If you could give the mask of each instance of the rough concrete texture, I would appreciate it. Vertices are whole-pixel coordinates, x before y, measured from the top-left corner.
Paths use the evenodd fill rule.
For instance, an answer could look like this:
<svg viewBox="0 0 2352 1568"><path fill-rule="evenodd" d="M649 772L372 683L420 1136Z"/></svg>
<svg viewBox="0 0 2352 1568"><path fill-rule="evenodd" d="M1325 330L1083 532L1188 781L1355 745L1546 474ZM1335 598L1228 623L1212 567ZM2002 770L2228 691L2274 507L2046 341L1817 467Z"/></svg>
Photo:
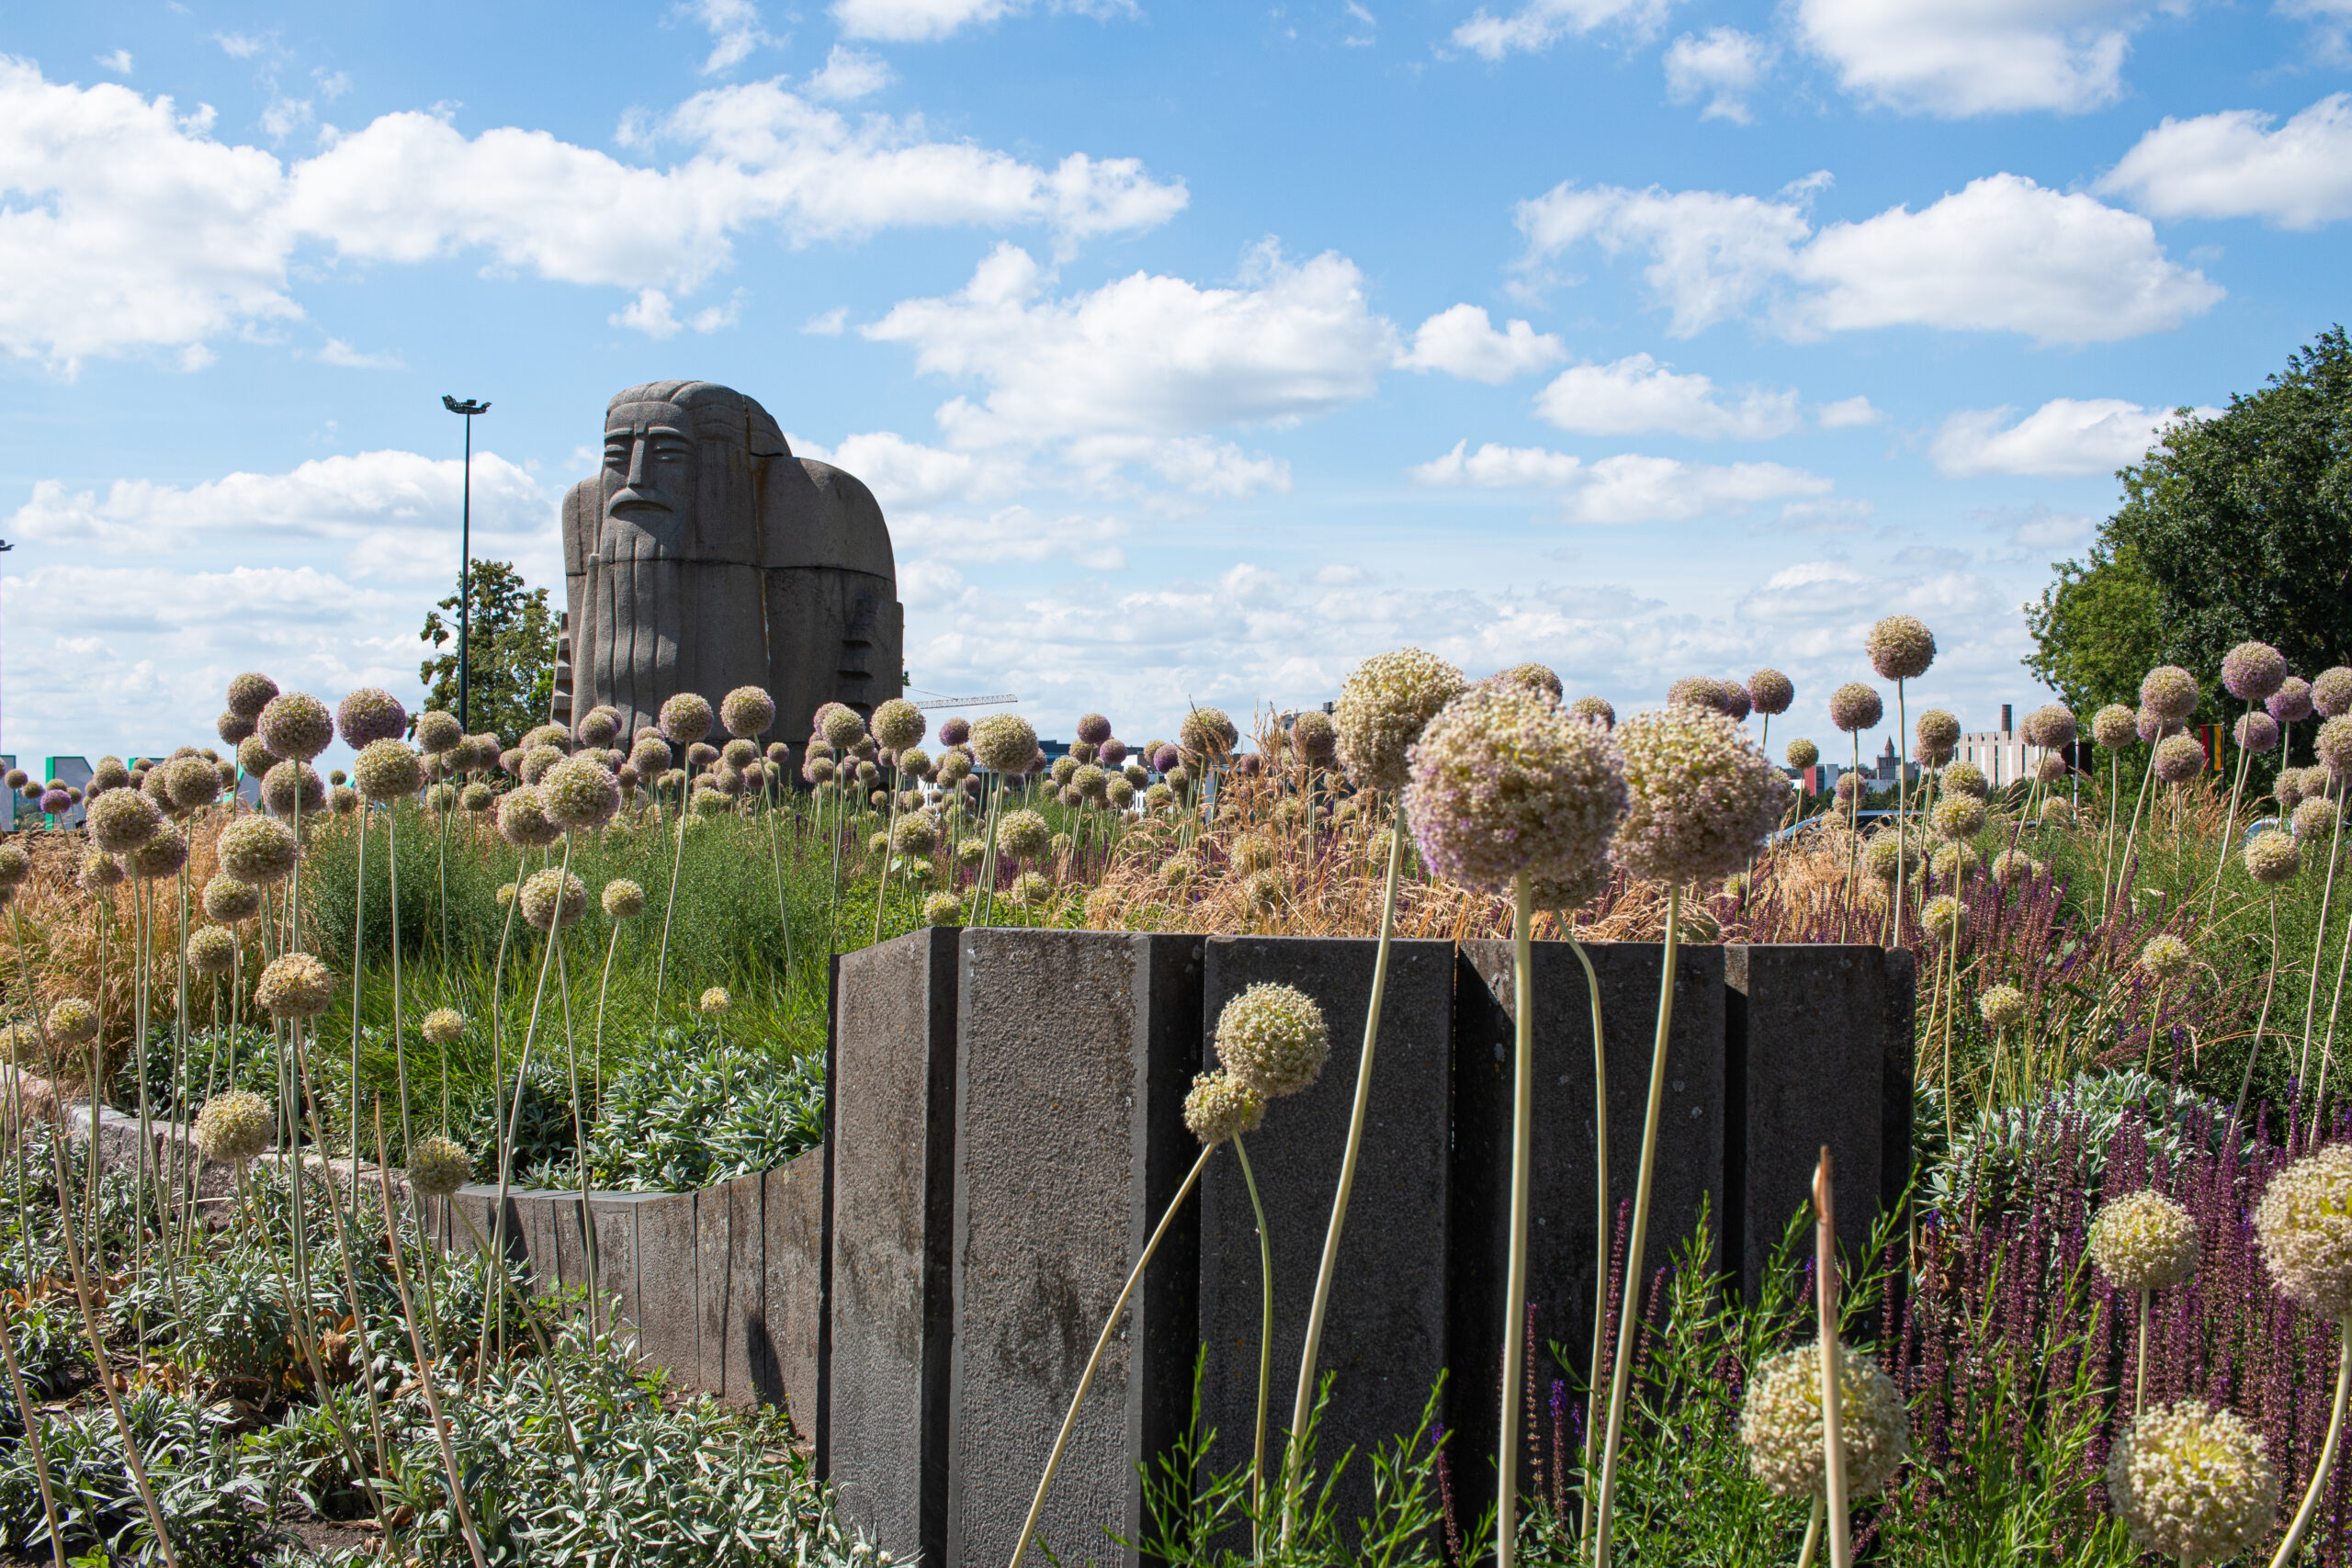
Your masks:
<svg viewBox="0 0 2352 1568"><path fill-rule="evenodd" d="M1814 1172L1823 1145L1832 1153L1840 1243L1849 1248L1864 1247L1881 1202L1899 1194L1907 1174L1912 964L1910 954L1863 945L1774 944L1727 947L1725 953L1730 999L1730 1080L1744 1112L1729 1127L1728 1155L1745 1195L1743 1224L1726 1233L1726 1258L1739 1268L1742 1289L1751 1300L1792 1218L1809 1207ZM1905 1109L1900 1143L1889 1146L1884 1123L1890 1086Z"/></svg>
<svg viewBox="0 0 2352 1568"><path fill-rule="evenodd" d="M1035 1487L1093 1346L1145 1242L1189 1168L1181 1106L1199 1050L1200 937L978 929L963 936L958 1007L954 1257L955 1329L949 1414L948 1568L994 1568L1010 1558ZM1038 1542L1064 1562L1137 1562L1102 1532L1139 1540L1145 1527L1137 1461L1148 1462L1172 1440L1193 1357L1194 1325L1182 1282L1197 1265L1197 1229L1190 1203L1159 1250L1098 1371L1039 1528Z"/></svg>
<svg viewBox="0 0 2352 1568"><path fill-rule="evenodd" d="M947 1382L951 1323L950 1254L957 931L934 927L842 956L838 972L831 1066L832 1229L828 1468L844 1512L893 1556L941 1561L945 1538Z"/></svg>
<svg viewBox="0 0 2352 1568"><path fill-rule="evenodd" d="M1326 1472L1347 1449L1356 1450L1335 1496L1339 1517L1352 1522L1371 1507L1372 1448L1412 1432L1446 1362L1448 1117L1453 945L1441 942L1398 942L1393 945L1365 1134L1317 1368L1338 1380L1318 1434L1317 1464ZM1315 1087L1270 1107L1262 1128L1244 1141L1268 1218L1274 1282L1269 1458L1273 1463L1288 1427L1302 1342L1350 1122L1376 943L1357 940L1214 936L1205 942L1203 1003L1204 1064L1213 1067L1216 1022L1227 1001L1261 980L1294 985L1319 1003L1330 1032L1331 1057ZM1238 1158L1220 1150L1203 1177L1199 1320L1207 1359L1201 1419L1218 1433L1209 1463L1219 1473L1248 1464L1255 1419L1262 1301L1258 1228Z"/></svg>
<svg viewBox="0 0 2352 1568"><path fill-rule="evenodd" d="M1492 1502L1508 1243L1516 1008L1512 945L1507 942L1464 942L1455 1019L1455 1170L1449 1404L1455 1484L1471 1516ZM1534 1355L1528 1363L1539 1407L1547 1405L1553 1382L1581 1383L1591 1341L1597 1270L1593 1041L1590 992L1582 968L1566 942L1533 944L1534 1069L1527 1301L1534 1309ZM1691 1234L1704 1204L1719 1234L1724 1208L1724 985L1722 948L1684 944L1679 953L1645 1271L1652 1275ZM1635 1194L1663 970L1660 943L1586 943L1600 989L1607 1055L1611 1218ZM1574 1375L1550 1357L1552 1343L1566 1348Z"/></svg>
<svg viewBox="0 0 2352 1568"><path fill-rule="evenodd" d="M810 1150L783 1168L765 1173L763 1202L764 1284L761 1322L753 1337L752 1377L760 1403L786 1405L800 1438L812 1440L818 1429L823 1297L823 1149Z"/></svg>

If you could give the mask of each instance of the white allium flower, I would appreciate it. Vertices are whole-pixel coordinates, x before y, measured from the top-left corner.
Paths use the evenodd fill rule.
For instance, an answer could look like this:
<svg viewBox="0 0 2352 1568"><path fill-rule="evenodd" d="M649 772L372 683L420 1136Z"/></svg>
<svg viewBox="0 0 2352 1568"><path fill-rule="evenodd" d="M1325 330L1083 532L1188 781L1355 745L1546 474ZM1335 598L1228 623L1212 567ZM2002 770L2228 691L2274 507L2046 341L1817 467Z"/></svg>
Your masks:
<svg viewBox="0 0 2352 1568"><path fill-rule="evenodd" d="M2110 1506L2136 1546L2192 1564L2215 1563L2246 1551L2268 1534L2275 1518L2281 1483L2261 1435L2229 1410L2209 1410L2199 1401L2188 1400L2145 1412L2113 1445L2106 1478Z"/></svg>
<svg viewBox="0 0 2352 1568"><path fill-rule="evenodd" d="M2181 1204L2147 1188L2105 1204L2095 1219L2088 1236L2088 1250L2095 1264L2118 1288L2128 1291L2165 1289L2188 1278L2198 1263L2202 1242L2193 1218Z"/></svg>
<svg viewBox="0 0 2352 1568"><path fill-rule="evenodd" d="M1826 1486L1821 1349L1817 1343L1775 1355L1758 1369L1747 1388L1738 1431L1755 1474L1775 1495L1786 1497L1824 1495ZM1840 1428L1845 1453L1845 1486L1849 1502L1866 1499L1883 1490L1905 1458L1909 1433L1907 1411L1897 1387L1871 1358L1841 1346L1838 1351Z"/></svg>
<svg viewBox="0 0 2352 1568"><path fill-rule="evenodd" d="M1186 1127L1205 1145L1214 1145L1256 1131L1263 1119L1265 1100L1251 1092L1226 1070L1196 1076L1182 1105Z"/></svg>
<svg viewBox="0 0 2352 1568"><path fill-rule="evenodd" d="M1333 712L1340 761L1349 773L1367 787L1395 790L1406 783L1409 748L1437 714L1469 685L1459 668L1419 649L1407 648L1368 659L1347 677Z"/></svg>
<svg viewBox="0 0 2352 1568"><path fill-rule="evenodd" d="M2352 1314L2352 1145L2333 1143L2294 1162L2270 1181L2255 1213L2255 1227L2267 1266L2279 1291L2326 1318L2340 1322Z"/></svg>
<svg viewBox="0 0 2352 1568"><path fill-rule="evenodd" d="M243 1165L265 1152L275 1140L277 1129L274 1111L261 1096L251 1091L233 1089L214 1096L203 1105L194 1122L193 1136L198 1153L205 1158Z"/></svg>
<svg viewBox="0 0 2352 1568"><path fill-rule="evenodd" d="M1260 981L1226 1003L1216 1024L1216 1046L1218 1061L1245 1088L1267 1100L1305 1090L1317 1080L1329 1055L1329 1031L1321 1010L1307 995L1288 985Z"/></svg>

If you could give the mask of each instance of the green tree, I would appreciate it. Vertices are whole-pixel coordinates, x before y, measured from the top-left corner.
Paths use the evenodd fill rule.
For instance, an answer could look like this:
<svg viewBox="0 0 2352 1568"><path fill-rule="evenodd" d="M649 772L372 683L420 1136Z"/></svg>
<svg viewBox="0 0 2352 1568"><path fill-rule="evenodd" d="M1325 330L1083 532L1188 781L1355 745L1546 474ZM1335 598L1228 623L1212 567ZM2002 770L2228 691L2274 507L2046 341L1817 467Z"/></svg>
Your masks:
<svg viewBox="0 0 2352 1568"><path fill-rule="evenodd" d="M2233 718L2236 705L2216 696L2222 658L2235 642L2256 637L2280 649L2292 669L2307 677L2352 655L2352 344L2339 324L2294 354L2259 391L2233 396L2226 411L2208 419L2181 418L2137 466L2120 470L2125 502L2104 525L2089 560L2059 566L2060 580L2027 615L2038 646L2024 662L2073 698L2067 681L2107 700L2127 700L2117 665L2162 660L2189 668L2209 690L2206 720ZM2133 642L2154 615L2154 651ZM2120 646L2111 651L2097 646L2112 637Z"/></svg>
<svg viewBox="0 0 2352 1568"><path fill-rule="evenodd" d="M493 731L512 742L533 726L547 722L552 695L558 626L545 588L528 589L511 562L476 560L472 562L468 671L468 723L474 732ZM420 678L427 686L427 705L455 713L458 709L458 652L455 647L459 597L455 592L429 611L420 637L435 651L421 664Z"/></svg>

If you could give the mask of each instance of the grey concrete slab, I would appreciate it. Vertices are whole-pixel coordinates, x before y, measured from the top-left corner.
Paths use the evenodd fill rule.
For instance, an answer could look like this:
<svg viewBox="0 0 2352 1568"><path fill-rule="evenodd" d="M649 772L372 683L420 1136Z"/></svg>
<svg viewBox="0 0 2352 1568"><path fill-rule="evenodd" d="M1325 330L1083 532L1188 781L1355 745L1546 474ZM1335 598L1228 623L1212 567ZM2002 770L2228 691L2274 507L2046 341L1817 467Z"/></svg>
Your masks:
<svg viewBox="0 0 2352 1568"><path fill-rule="evenodd" d="M764 1283L762 1319L753 1337L752 1380L760 1403L783 1404L790 1413L797 1433L805 1440L812 1439L816 1429L823 1299L822 1186L825 1152L813 1149L763 1177Z"/></svg>
<svg viewBox="0 0 2352 1568"><path fill-rule="evenodd" d="M633 1330L641 1322L637 1266L636 1221L637 1204L628 1201L637 1195L597 1192L589 1194L586 1212L596 1238L600 1322L608 1312L612 1320Z"/></svg>
<svg viewBox="0 0 2352 1568"><path fill-rule="evenodd" d="M1505 941L1464 943L1455 1018L1455 1131L1449 1404L1454 1483L1470 1517L1492 1502L1508 1252L1516 1005L1512 944ZM1535 1308L1531 1383L1539 1408L1547 1407L1554 1382L1579 1388L1589 1354L1598 1275L1594 1055L1590 989L1568 943L1533 943L1534 1069L1527 1301ZM1679 952L1645 1272L1653 1275L1691 1235L1704 1204L1719 1234L1724 1205L1725 1006L1723 949L1686 943ZM1600 987L1608 1075L1611 1220L1635 1195L1662 978L1662 943L1585 943ZM1523 1486L1551 1463L1548 1415L1541 1450L1521 1471ZM1566 1350L1566 1367L1548 1349L1556 1343Z"/></svg>
<svg viewBox="0 0 2352 1568"><path fill-rule="evenodd" d="M1726 1252L1751 1300L1792 1216L1807 1207L1820 1148L1828 1145L1835 1163L1839 1242L1851 1249L1865 1246L1885 1194L1899 1193L1907 1174L1912 955L1866 945L1761 944L1726 947L1726 979L1730 993L1730 1068L1736 1105L1745 1109L1729 1124L1728 1155L1743 1201L1738 1213L1727 1216ZM1891 1089L1904 1109L1899 1143L1889 1147L1886 1116Z"/></svg>
<svg viewBox="0 0 2352 1568"><path fill-rule="evenodd" d="M654 1195L636 1207L636 1235L639 1353L647 1360L671 1370L679 1382L701 1387L695 1194Z"/></svg>
<svg viewBox="0 0 2352 1568"><path fill-rule="evenodd" d="M763 1178L756 1173L731 1179L715 1190L728 1205L728 1252L724 1262L729 1285L721 1326L721 1393L728 1403L748 1406L759 1401L753 1376L754 1358L764 1359L767 1352L754 1339L764 1331L765 1307L764 1223L762 1212Z"/></svg>
<svg viewBox="0 0 2352 1568"><path fill-rule="evenodd" d="M1318 1367L1338 1379L1319 1435L1318 1464L1326 1472L1346 1450L1354 1449L1337 1496L1338 1516L1351 1526L1371 1506L1372 1449L1413 1429L1445 1366L1450 1045L1454 948L1446 942L1399 942L1393 946L1366 1127ZM1212 936L1204 948L1204 1042L1211 1041L1224 1004L1257 981L1293 984L1321 1005L1331 1033L1331 1058L1317 1086L1270 1107L1263 1127L1246 1141L1270 1229L1274 1292L1270 1463L1287 1427L1302 1341L1348 1129L1376 947L1371 941ZM1207 1359L1201 1418L1218 1433L1210 1461L1219 1472L1247 1465L1256 1412L1261 1295L1257 1225L1238 1158L1220 1151L1203 1179L1199 1326Z"/></svg>
<svg viewBox="0 0 2352 1568"><path fill-rule="evenodd" d="M843 1511L892 1555L939 1561L944 1551L946 1488L946 1387L952 1325L950 1267L957 931L928 928L841 957L831 1074L831 1205L828 1469Z"/></svg>
<svg viewBox="0 0 2352 1568"><path fill-rule="evenodd" d="M511 1224L518 1224L525 1257L519 1272L533 1295L548 1295L561 1287L558 1237L559 1212L562 1197L539 1189L517 1192L510 1191Z"/></svg>
<svg viewBox="0 0 2352 1568"><path fill-rule="evenodd" d="M1040 1474L1091 1349L1149 1233L1189 1168L1193 1150L1182 1124L1182 1101L1200 1051L1201 938L1102 932L977 930L963 935L959 973L948 1513L944 1560L948 1568L977 1568L1009 1561ZM1092 1385L1039 1528L1038 1545L1066 1562L1136 1561L1103 1533L1138 1539L1145 1526L1137 1463L1154 1461L1176 1434L1193 1357L1196 1326L1182 1286L1197 1267L1196 1213L1189 1204L1125 1313Z"/></svg>
<svg viewBox="0 0 2352 1568"><path fill-rule="evenodd" d="M725 1394L725 1358L728 1323L734 1294L731 1269L731 1208L724 1187L710 1187L695 1191L695 1249L698 1336L698 1370L694 1379L695 1385L716 1394Z"/></svg>

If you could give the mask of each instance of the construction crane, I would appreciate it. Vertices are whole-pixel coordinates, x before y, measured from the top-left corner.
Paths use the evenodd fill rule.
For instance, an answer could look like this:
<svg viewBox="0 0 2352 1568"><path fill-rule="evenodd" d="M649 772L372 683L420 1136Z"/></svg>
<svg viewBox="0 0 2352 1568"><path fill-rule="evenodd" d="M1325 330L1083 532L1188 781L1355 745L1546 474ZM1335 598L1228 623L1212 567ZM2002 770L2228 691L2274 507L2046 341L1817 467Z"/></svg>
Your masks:
<svg viewBox="0 0 2352 1568"><path fill-rule="evenodd" d="M1012 694L958 697L951 697L933 695L925 700L919 700L914 705L923 711L988 705L1017 705L1018 696Z"/></svg>

